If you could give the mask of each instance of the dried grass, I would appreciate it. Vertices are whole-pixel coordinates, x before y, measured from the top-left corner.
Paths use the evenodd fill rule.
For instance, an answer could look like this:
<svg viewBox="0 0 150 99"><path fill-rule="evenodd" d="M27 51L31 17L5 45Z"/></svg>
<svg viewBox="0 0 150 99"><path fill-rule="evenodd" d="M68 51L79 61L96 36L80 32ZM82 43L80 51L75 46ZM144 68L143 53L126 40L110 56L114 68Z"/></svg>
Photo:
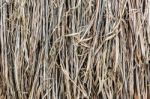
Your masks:
<svg viewBox="0 0 150 99"><path fill-rule="evenodd" d="M5 0L0 0L0 53L0 95L0 99L150 99L150 5L150 0Z"/></svg>

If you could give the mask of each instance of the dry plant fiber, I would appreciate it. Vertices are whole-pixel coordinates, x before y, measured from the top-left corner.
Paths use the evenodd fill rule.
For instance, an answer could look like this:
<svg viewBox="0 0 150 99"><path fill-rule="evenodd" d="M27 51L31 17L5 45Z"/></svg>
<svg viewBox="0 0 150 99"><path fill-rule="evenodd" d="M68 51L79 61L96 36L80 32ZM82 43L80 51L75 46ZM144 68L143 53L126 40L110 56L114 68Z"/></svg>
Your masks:
<svg viewBox="0 0 150 99"><path fill-rule="evenodd" d="M0 0L0 99L150 99L150 0Z"/></svg>

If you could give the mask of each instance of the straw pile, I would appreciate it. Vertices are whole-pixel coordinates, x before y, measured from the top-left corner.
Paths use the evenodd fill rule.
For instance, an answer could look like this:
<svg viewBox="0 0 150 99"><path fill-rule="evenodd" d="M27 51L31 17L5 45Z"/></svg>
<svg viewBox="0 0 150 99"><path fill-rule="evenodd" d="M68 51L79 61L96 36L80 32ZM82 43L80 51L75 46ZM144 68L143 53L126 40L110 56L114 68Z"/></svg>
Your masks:
<svg viewBox="0 0 150 99"><path fill-rule="evenodd" d="M5 0L0 0L0 68L0 99L150 99L150 18L150 0Z"/></svg>

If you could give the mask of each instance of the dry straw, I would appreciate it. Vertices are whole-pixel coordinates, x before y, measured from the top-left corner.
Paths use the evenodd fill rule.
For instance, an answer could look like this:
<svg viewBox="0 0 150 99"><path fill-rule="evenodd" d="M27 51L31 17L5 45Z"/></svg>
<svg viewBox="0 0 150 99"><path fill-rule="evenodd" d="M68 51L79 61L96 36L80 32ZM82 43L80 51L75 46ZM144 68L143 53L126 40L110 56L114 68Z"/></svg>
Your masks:
<svg viewBox="0 0 150 99"><path fill-rule="evenodd" d="M0 0L0 99L150 99L150 0L5 0Z"/></svg>

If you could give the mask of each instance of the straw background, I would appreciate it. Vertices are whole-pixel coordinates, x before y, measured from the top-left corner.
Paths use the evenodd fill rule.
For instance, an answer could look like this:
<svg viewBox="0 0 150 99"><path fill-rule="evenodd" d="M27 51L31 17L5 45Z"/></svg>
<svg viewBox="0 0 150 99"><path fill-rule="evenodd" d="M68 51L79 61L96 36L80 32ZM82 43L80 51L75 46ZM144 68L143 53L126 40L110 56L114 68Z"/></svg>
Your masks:
<svg viewBox="0 0 150 99"><path fill-rule="evenodd" d="M0 0L0 99L150 99L150 0L5 0Z"/></svg>

